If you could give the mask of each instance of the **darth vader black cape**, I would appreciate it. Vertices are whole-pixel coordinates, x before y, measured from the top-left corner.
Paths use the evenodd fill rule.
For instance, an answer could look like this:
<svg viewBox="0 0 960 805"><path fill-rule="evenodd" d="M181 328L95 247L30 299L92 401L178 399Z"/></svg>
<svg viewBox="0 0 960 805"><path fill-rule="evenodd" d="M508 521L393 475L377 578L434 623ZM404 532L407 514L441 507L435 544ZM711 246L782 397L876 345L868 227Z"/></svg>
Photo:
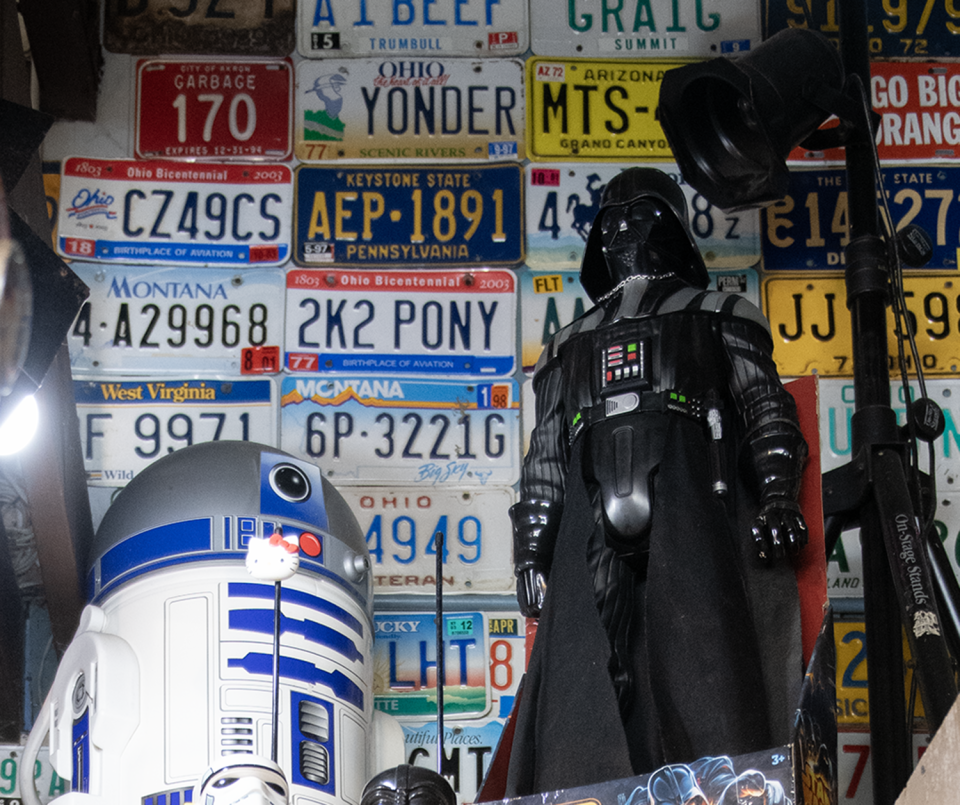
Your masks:
<svg viewBox="0 0 960 805"><path fill-rule="evenodd" d="M585 785L647 773L665 763L688 762L707 755L738 755L788 743L803 672L798 594L793 570L787 562L767 568L755 558L750 529L756 509L742 483L726 504L709 494L710 481L701 424L672 416L657 487L648 571L634 591L633 606L637 607L635 702L626 721L622 720L608 668L610 648L594 599L594 571L587 559L604 531L581 473L582 438L572 446L563 513L536 638L522 692L513 716L516 725L504 793L509 797Z"/></svg>

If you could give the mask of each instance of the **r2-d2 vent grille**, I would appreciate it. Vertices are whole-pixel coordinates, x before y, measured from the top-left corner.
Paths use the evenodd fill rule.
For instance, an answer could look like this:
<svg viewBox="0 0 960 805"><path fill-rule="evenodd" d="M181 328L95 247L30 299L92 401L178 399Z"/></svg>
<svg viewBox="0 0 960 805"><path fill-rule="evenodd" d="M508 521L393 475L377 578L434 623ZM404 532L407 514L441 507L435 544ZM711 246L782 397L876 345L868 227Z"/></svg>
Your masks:
<svg viewBox="0 0 960 805"><path fill-rule="evenodd" d="M303 740L300 744L300 771L304 778L319 785L326 785L329 780L329 758L326 748L318 744Z"/></svg>
<svg viewBox="0 0 960 805"><path fill-rule="evenodd" d="M253 719L248 717L222 717L221 722L220 734L221 756L246 753L253 753Z"/></svg>
<svg viewBox="0 0 960 805"><path fill-rule="evenodd" d="M299 706L300 732L325 744L329 739L329 715L327 710L323 705L303 699Z"/></svg>

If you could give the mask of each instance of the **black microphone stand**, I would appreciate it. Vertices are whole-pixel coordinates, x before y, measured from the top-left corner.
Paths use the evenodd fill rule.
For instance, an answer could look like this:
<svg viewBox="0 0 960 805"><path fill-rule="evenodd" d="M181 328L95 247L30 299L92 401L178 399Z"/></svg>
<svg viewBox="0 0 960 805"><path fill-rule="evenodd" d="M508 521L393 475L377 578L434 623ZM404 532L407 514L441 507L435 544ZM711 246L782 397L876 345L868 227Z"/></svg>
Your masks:
<svg viewBox="0 0 960 805"><path fill-rule="evenodd" d="M931 573L917 513L924 506L909 486L908 444L890 404L886 309L891 291L887 249L881 235L871 123L869 119L870 77L865 0L839 0L840 50L847 76L847 92L857 93L853 105L862 111L845 146L850 232L850 241L845 250L847 302L852 325L855 404L852 427L852 463L824 475L824 512L847 519L848 524L859 523L864 579L864 602L874 799L875 805L892 805L906 784L912 769L912 725L907 723L904 687L903 629L907 634L931 735L937 730L958 694L954 672L936 602L939 591ZM867 101L860 101L861 87Z"/></svg>

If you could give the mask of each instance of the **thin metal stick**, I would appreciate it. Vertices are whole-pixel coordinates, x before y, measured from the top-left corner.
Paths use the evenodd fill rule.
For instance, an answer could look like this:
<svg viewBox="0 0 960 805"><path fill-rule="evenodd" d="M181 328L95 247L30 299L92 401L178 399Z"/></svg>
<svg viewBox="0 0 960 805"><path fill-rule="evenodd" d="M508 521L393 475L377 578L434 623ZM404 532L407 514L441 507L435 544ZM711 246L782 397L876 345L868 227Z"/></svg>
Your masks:
<svg viewBox="0 0 960 805"><path fill-rule="evenodd" d="M443 609L442 574L444 534L438 530L435 534L436 564L436 624L437 688L437 771L442 777L442 765L444 757L443 692L443 683L445 679L445 669L443 635Z"/></svg>
<svg viewBox="0 0 960 805"><path fill-rule="evenodd" d="M281 582L276 580L275 585L274 614L272 696L272 731L271 760L276 763L278 759L279 705L279 676L280 652L281 612L280 608L281 600Z"/></svg>

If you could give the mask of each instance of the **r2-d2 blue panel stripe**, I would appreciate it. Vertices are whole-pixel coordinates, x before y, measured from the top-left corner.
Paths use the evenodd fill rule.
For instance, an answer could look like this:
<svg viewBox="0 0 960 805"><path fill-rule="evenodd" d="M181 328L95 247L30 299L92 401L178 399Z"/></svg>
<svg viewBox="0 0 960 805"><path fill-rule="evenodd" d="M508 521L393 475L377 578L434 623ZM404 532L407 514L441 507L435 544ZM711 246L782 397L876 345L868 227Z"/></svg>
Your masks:
<svg viewBox="0 0 960 805"><path fill-rule="evenodd" d="M306 661L280 656L279 671L281 677L311 684L323 685L333 691L335 697L361 710L364 706L364 693L356 684L340 671L327 672ZM273 676L273 655L251 652L241 658L230 658L226 664L232 668L240 668L252 674L267 676Z"/></svg>
<svg viewBox="0 0 960 805"><path fill-rule="evenodd" d="M301 591L282 587L281 601L299 605L329 616L342 623L362 637L364 636L363 624L355 617L345 610L329 601ZM235 582L228 585L228 594L231 598L236 597L242 597L273 600L275 595L275 589L273 585L239 582Z"/></svg>
<svg viewBox="0 0 960 805"><path fill-rule="evenodd" d="M307 640L337 652L352 661L364 662L364 657L350 638L323 624L312 621L294 619L281 614L280 632L299 635ZM274 614L272 610L264 609L236 609L229 612L229 625L231 629L256 632L261 634L274 635Z"/></svg>
<svg viewBox="0 0 960 805"><path fill-rule="evenodd" d="M91 601L103 595L107 590L146 572L165 566L208 558L212 551L212 518L199 518L149 529L129 537L110 548L93 567L88 578L88 597ZM99 590L97 586L97 573L99 567Z"/></svg>

